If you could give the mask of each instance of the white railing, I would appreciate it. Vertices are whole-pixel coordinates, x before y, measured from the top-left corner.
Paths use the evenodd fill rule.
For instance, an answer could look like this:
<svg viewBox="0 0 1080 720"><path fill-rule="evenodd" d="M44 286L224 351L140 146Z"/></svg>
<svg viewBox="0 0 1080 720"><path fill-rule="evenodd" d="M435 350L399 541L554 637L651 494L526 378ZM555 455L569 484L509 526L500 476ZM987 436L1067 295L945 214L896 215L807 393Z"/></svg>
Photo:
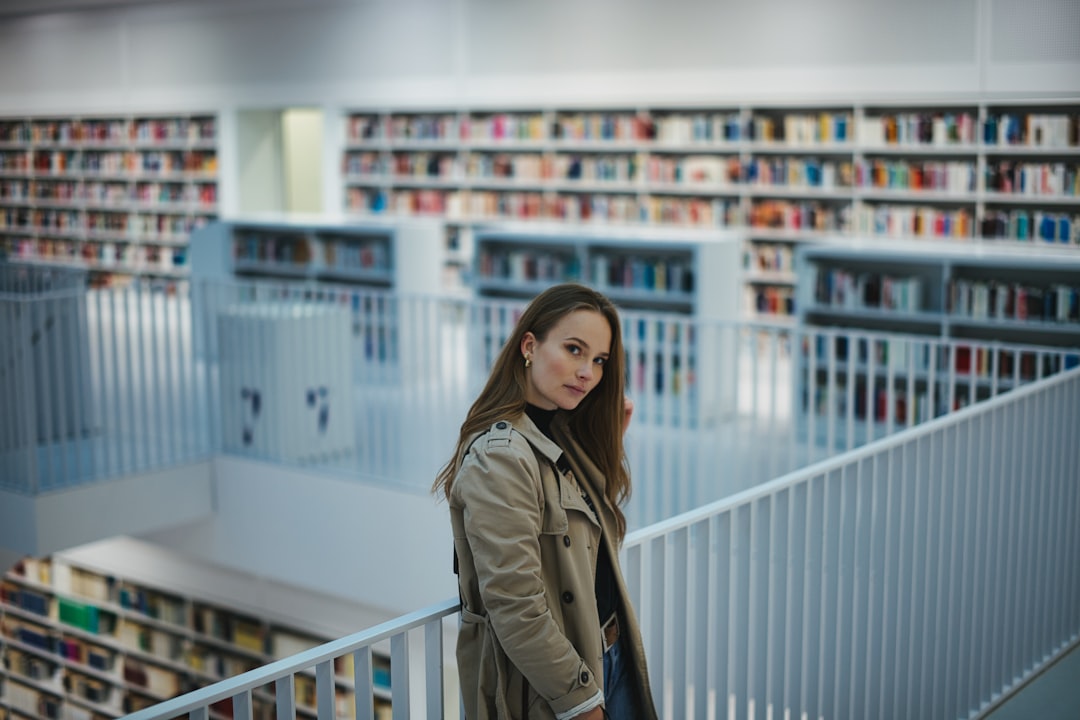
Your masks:
<svg viewBox="0 0 1080 720"><path fill-rule="evenodd" d="M208 405L204 369L193 362L190 305L186 295L169 295L144 289L141 285L87 290L80 285L60 290L0 293L0 329L5 339L0 380L0 488L32 494L173 465L210 455L213 449L207 427Z"/></svg>
<svg viewBox="0 0 1080 720"><path fill-rule="evenodd" d="M974 718L984 715L1009 693L1080 640L1080 485L1076 483L1080 452L1080 370L1074 369L797 471L743 493L628 535L623 551L625 575L640 619L657 706L663 718ZM275 683L278 717L293 717L292 677L314 670L319 686L318 718L370 717L376 693L370 681L371 647L390 637L393 718L456 716L456 674L444 658L443 621L456 615L457 601L450 601L136 713L131 720L162 720L184 714L204 720L212 703L231 700L234 717L252 717L252 689ZM409 631L422 627L423 680L409 675ZM335 693L334 658L352 654L356 676L335 681L356 691L352 698ZM258 711L270 714L272 701L264 700Z"/></svg>
<svg viewBox="0 0 1080 720"><path fill-rule="evenodd" d="M637 409L626 441L636 489L626 510L631 527L640 527L730 495L793 470L1080 363L1080 351L822 328L793 329L623 310L627 390ZM222 399L210 422L216 438L239 438L248 428L220 428L221 419L232 417L223 403L244 404L241 390L222 387L214 369L220 362L216 318L247 304L305 305L315 303L349 312L353 334L347 347L331 337L294 343L265 340L266 347L287 347L289 357L268 358L288 368L287 377L317 377L316 366L335 354L351 369L351 395L332 404L331 417L342 404L354 408L349 436L356 439L346 461L336 445L329 447L321 464L423 491L448 457L460 422L525 304L487 299L461 300L358 290L354 287L264 282L205 285L195 340L208 369L210 399ZM282 453L283 442L226 447L226 451L281 462L296 462ZM310 435L313 416L302 412L286 416L284 436ZM251 347L245 360L251 366L266 363L268 353ZM297 394L319 382L299 382ZM253 421L275 422L265 414Z"/></svg>
<svg viewBox="0 0 1080 720"><path fill-rule="evenodd" d="M626 542L624 566L642 622L651 673L665 717L792 718L871 717L912 718L975 718L1080 639L1080 418L1080 369L1066 373L795 472L733 497L633 534Z"/></svg>
<svg viewBox="0 0 1080 720"><path fill-rule="evenodd" d="M29 341L13 344L19 372L6 375L0 391L13 398L0 429L0 475L6 488L29 493L174 465L224 452L280 462L312 465L415 491L424 491L450 452L460 422L523 304L485 299L459 300L291 282L197 283L189 296L183 287L169 295L133 287L98 289L64 298L0 296L0 318L69 316L66 326L38 322L53 350L34 362ZM636 486L627 511L631 527L641 527L754 486L792 470L1056 372L1080 360L1080 351L818 328L793 329L628 311L623 313L628 392L637 408L626 442ZM304 335L251 335L227 344L227 371L222 371L220 336L227 315L236 329L246 310L316 305L335 314L344 330L319 335L312 322L300 321ZM60 429L49 436L30 437L28 417ZM323 377L334 360L346 379L332 384ZM267 398L292 392L292 410ZM34 335L33 324L17 337ZM297 443L311 451L290 451ZM27 389L41 387L37 399Z"/></svg>

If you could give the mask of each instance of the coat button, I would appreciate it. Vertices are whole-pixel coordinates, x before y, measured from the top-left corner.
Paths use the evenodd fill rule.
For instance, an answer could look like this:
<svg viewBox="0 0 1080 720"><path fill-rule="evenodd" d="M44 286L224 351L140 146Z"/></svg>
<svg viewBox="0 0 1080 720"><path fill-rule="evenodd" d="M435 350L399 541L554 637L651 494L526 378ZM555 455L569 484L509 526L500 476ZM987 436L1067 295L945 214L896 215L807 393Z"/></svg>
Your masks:
<svg viewBox="0 0 1080 720"><path fill-rule="evenodd" d="M499 421L501 422L496 423L496 428L501 430L506 428L508 424L504 421Z"/></svg>
<svg viewBox="0 0 1080 720"><path fill-rule="evenodd" d="M580 676L580 680L582 684L588 684L589 680L589 673L587 672L582 672Z"/></svg>
<svg viewBox="0 0 1080 720"><path fill-rule="evenodd" d="M563 541L565 547L570 547L571 545L571 540L569 536L570 535L564 535Z"/></svg>
<svg viewBox="0 0 1080 720"><path fill-rule="evenodd" d="M573 602L574 596L572 592L566 590L562 596L563 601L568 604Z"/></svg>

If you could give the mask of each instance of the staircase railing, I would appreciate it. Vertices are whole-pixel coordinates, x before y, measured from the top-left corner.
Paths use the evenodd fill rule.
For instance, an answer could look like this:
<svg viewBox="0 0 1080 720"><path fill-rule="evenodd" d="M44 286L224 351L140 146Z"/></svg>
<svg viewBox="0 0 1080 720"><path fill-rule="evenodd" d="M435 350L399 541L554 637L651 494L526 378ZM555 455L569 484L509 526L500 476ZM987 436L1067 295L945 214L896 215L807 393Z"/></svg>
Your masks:
<svg viewBox="0 0 1080 720"><path fill-rule="evenodd" d="M974 718L985 714L1018 686L1080 641L1080 412L1080 369L1073 369L844 453L736 495L628 535L623 550L624 570L641 623L654 691L663 718L874 717L909 718ZM457 600L449 601L136 713L131 720L161 720L183 714L205 720L215 702L230 702L234 717L252 717L252 690L274 682L278 717L294 717L291 677L314 670L319 688L318 718L370 717L377 693L370 680L370 648L388 638L391 645L391 706L394 719L456 717L456 673L445 657L444 636L457 611ZM334 658L353 656L353 698L334 694ZM419 628L423 672L411 673L408 651Z"/></svg>

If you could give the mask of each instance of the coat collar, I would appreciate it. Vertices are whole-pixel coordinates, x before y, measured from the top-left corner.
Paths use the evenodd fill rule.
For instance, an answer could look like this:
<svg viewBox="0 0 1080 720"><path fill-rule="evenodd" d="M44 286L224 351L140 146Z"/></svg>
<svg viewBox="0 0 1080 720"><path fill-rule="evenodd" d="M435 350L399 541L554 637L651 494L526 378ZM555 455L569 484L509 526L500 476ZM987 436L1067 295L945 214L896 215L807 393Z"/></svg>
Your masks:
<svg viewBox="0 0 1080 720"><path fill-rule="evenodd" d="M529 416L523 412L511 422L513 428L523 435L530 444L539 451L555 465L563 453L562 449L553 441L541 432ZM553 425L558 422L560 413L556 415Z"/></svg>

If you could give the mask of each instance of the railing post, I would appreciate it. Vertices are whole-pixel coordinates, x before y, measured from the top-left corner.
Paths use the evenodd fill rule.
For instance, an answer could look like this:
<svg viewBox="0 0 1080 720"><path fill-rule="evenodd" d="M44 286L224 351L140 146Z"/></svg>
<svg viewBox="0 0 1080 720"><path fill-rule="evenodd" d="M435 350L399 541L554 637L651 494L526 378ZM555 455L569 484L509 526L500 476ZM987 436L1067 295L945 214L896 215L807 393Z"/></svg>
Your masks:
<svg viewBox="0 0 1080 720"><path fill-rule="evenodd" d="M316 667L316 691L318 720L334 720L336 716L336 693L332 659L319 663Z"/></svg>
<svg viewBox="0 0 1080 720"><path fill-rule="evenodd" d="M24 489L35 496L39 491L41 480L37 448L39 440L39 426L38 407L34 397L35 389L39 381L36 375L38 370L33 358L32 331L32 302L17 299L13 304L15 311L14 324L17 330L17 341L13 349L14 376L17 384L15 390L17 398L16 404L22 408L18 414L24 420L21 425L22 451L25 458L25 476L28 482Z"/></svg>
<svg viewBox="0 0 1080 720"><path fill-rule="evenodd" d="M410 707L410 680L408 650L408 634L406 630L391 637L391 691L392 715L394 720L410 720L411 716Z"/></svg>
<svg viewBox="0 0 1080 720"><path fill-rule="evenodd" d="M295 706L295 690L293 676L289 675L275 680L276 720L295 720L296 715Z"/></svg>
<svg viewBox="0 0 1080 720"><path fill-rule="evenodd" d="M443 665L443 646L442 623L441 619L435 619L424 626L426 706L428 720L436 720L443 717L443 700L444 688Z"/></svg>

